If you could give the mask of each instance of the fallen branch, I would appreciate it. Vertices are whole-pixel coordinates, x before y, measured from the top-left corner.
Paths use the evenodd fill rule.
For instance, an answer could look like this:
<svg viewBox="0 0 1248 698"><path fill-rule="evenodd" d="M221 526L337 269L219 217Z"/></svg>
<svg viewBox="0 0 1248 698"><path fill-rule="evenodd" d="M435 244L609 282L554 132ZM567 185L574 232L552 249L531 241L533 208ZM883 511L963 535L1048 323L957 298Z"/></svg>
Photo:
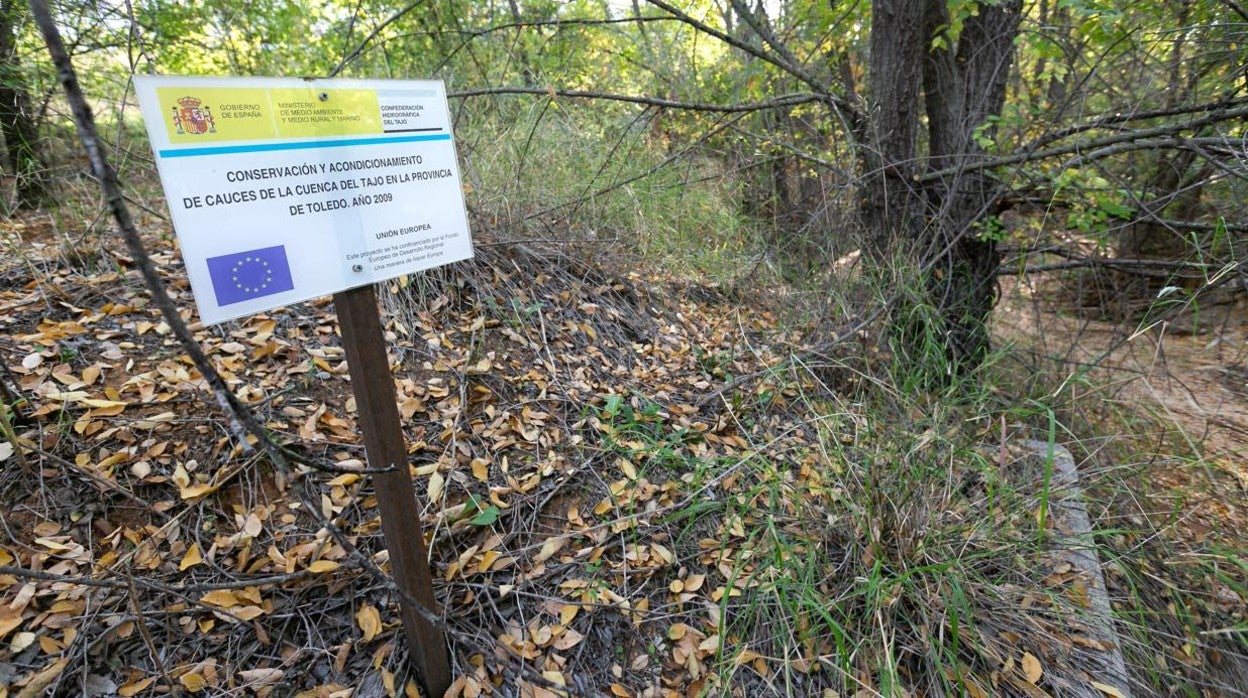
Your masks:
<svg viewBox="0 0 1248 698"><path fill-rule="evenodd" d="M1057 544L1067 562L1087 578L1088 624L1108 649L1090 649L1084 650L1096 659L1104 672L1098 678L1118 689L1122 698L1130 698L1128 675L1114 623L1114 616L1098 554L1092 526L1079 482L1078 470L1071 454L1064 446L1047 441L1029 440L1022 444L1040 458L1052 463L1052 477L1049 488L1053 494L1048 501L1048 509L1052 515Z"/></svg>

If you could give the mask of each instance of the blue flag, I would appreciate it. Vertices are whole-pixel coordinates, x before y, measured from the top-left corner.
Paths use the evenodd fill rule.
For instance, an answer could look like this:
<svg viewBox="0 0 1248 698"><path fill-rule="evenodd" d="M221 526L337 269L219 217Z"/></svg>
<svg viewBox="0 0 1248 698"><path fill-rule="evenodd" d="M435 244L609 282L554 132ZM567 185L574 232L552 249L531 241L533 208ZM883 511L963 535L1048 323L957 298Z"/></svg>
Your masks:
<svg viewBox="0 0 1248 698"><path fill-rule="evenodd" d="M206 259L218 307L292 290L294 286L284 246L279 245L271 247L235 253Z"/></svg>

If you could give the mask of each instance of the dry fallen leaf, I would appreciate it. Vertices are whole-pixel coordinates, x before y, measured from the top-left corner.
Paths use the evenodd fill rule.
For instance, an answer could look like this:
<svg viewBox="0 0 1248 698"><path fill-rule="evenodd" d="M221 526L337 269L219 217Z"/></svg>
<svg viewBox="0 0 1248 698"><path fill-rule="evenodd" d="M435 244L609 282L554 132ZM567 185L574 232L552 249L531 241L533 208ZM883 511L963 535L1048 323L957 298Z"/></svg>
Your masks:
<svg viewBox="0 0 1248 698"><path fill-rule="evenodd" d="M232 591L219 589L207 592L201 597L200 601L205 604L225 608L230 608L239 605L239 601Z"/></svg>
<svg viewBox="0 0 1248 698"><path fill-rule="evenodd" d="M268 668L266 669L260 669L244 670L239 672L239 678L247 685L251 687L263 686L276 683L282 679L285 673L283 670L275 668Z"/></svg>
<svg viewBox="0 0 1248 698"><path fill-rule="evenodd" d="M124 698L130 698L146 690L150 685L156 681L156 677L149 677L124 685L117 690L118 695Z"/></svg>
<svg viewBox="0 0 1248 698"><path fill-rule="evenodd" d="M1025 678L1027 682L1034 685L1038 683L1043 674L1043 669L1038 659L1031 654L1024 652L1021 663Z"/></svg>
<svg viewBox="0 0 1248 698"><path fill-rule="evenodd" d="M203 690L208 684L204 676L198 673L188 673L178 677L179 682L191 693L196 693Z"/></svg>
<svg viewBox="0 0 1248 698"><path fill-rule="evenodd" d="M317 560L308 565L308 570L314 573L323 573L335 570L340 567L340 563L328 560Z"/></svg>
<svg viewBox="0 0 1248 698"><path fill-rule="evenodd" d="M2 639L10 632L20 626L22 622L22 618L20 613L14 613L9 610L7 606L0 606L0 639Z"/></svg>
<svg viewBox="0 0 1248 698"><path fill-rule="evenodd" d="M377 636L382 630L382 625L379 612L375 607L365 604L360 607L355 616L357 622L363 633L362 640L367 643Z"/></svg>
<svg viewBox="0 0 1248 698"><path fill-rule="evenodd" d="M198 544L194 542L179 564L179 570L183 571L195 565L202 563L203 559Z"/></svg>
<svg viewBox="0 0 1248 698"><path fill-rule="evenodd" d="M32 632L17 632L10 641L9 650L15 654L21 652L34 643L37 636Z"/></svg>
<svg viewBox="0 0 1248 698"><path fill-rule="evenodd" d="M1097 681L1090 681L1092 686L1111 698L1127 698L1125 693L1117 687Z"/></svg>
<svg viewBox="0 0 1248 698"><path fill-rule="evenodd" d="M43 669L34 674L27 682L20 692L16 693L16 698L35 698L43 693L60 675L69 663L69 658L62 658L53 662Z"/></svg>
<svg viewBox="0 0 1248 698"><path fill-rule="evenodd" d="M570 649L581 642L585 636L574 630L569 628L555 640L552 646L555 650L564 651Z"/></svg>
<svg viewBox="0 0 1248 698"><path fill-rule="evenodd" d="M427 497L429 501L436 501L440 499L445 482L445 478L436 471L430 474L427 487Z"/></svg>

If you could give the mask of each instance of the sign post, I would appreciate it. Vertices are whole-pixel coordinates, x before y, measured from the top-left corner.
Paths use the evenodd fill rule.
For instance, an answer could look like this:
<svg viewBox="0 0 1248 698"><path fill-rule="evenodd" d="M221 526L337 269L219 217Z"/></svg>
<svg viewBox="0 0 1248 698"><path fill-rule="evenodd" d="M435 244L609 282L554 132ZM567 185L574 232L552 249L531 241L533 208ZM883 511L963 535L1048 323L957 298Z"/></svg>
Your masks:
<svg viewBox="0 0 1248 698"><path fill-rule="evenodd" d="M391 375L373 286L366 286L337 293L333 298L339 321L369 465L388 470L373 476L383 530L397 587L430 611L436 612L430 569L400 424L394 385ZM445 637L441 631L409 604L401 602L402 619L409 645L409 653L430 696L441 696L451 684Z"/></svg>
<svg viewBox="0 0 1248 698"><path fill-rule="evenodd" d="M136 76L136 89L201 320L208 325L333 293L369 464L382 472L374 477L383 531L398 588L410 654L428 695L442 695L451 683L445 636L427 616L438 613L373 284L473 256L444 86L440 81L316 80L272 78L205 78ZM413 598L426 612L407 604Z"/></svg>

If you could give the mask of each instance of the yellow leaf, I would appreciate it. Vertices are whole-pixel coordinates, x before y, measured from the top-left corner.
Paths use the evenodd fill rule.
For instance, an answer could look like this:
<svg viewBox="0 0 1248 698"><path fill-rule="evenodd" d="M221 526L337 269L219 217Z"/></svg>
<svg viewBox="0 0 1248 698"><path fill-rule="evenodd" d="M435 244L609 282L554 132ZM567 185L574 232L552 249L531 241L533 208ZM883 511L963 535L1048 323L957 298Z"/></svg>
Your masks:
<svg viewBox="0 0 1248 698"><path fill-rule="evenodd" d="M250 586L240 589L234 590L235 597L241 602L245 601L257 605L262 604L262 595L259 588L254 586Z"/></svg>
<svg viewBox="0 0 1248 698"><path fill-rule="evenodd" d="M580 610L580 606L575 604L564 604L560 610L559 614L560 620L560 624L566 626L570 624Z"/></svg>
<svg viewBox="0 0 1248 698"><path fill-rule="evenodd" d="M366 642L370 641L380 633L382 626L378 610L370 605L364 604L355 615L357 622L363 633L363 641Z"/></svg>
<svg viewBox="0 0 1248 698"><path fill-rule="evenodd" d="M179 681L189 692L196 693L204 689L207 685L207 680L201 675L197 673L187 673L179 677Z"/></svg>
<svg viewBox="0 0 1248 698"><path fill-rule="evenodd" d="M17 698L35 698L42 695L45 689L49 687L64 670L69 662L69 658L61 658L32 676L20 692L16 694Z"/></svg>
<svg viewBox="0 0 1248 698"><path fill-rule="evenodd" d="M429 501L434 501L439 499L445 483L445 478L436 471L430 474L427 489L427 496Z"/></svg>
<svg viewBox="0 0 1248 698"><path fill-rule="evenodd" d="M180 498L184 500L196 499L212 493L217 490L217 486L210 484L196 484L180 488Z"/></svg>
<svg viewBox="0 0 1248 698"><path fill-rule="evenodd" d="M252 605L248 605L237 608L230 609L229 613L240 620L249 621L265 614L265 610L258 606Z"/></svg>
<svg viewBox="0 0 1248 698"><path fill-rule="evenodd" d="M497 560L502 556L502 552L491 550L484 553L480 562L478 565L478 572L484 573L488 571L495 562Z"/></svg>
<svg viewBox="0 0 1248 698"><path fill-rule="evenodd" d="M346 487L360 480L362 476L357 473L344 473L332 479L328 484L332 486L339 486Z"/></svg>
<svg viewBox="0 0 1248 698"><path fill-rule="evenodd" d="M1126 698L1126 694L1120 689L1111 685L1096 681L1090 681L1092 686L1111 698Z"/></svg>
<svg viewBox="0 0 1248 698"><path fill-rule="evenodd" d="M1039 660L1031 654L1025 652L1022 657L1022 666L1025 678L1027 682L1034 685L1039 681L1043 674L1043 669Z"/></svg>
<svg viewBox="0 0 1248 698"><path fill-rule="evenodd" d="M623 459L619 459L617 463L624 475L630 480L638 480L638 474L632 463Z"/></svg>
<svg viewBox="0 0 1248 698"><path fill-rule="evenodd" d="M88 398L79 400L81 403L94 408L119 408L123 409L130 403L109 400L95 399Z"/></svg>
<svg viewBox="0 0 1248 698"><path fill-rule="evenodd" d="M151 684L155 682L156 677L149 677L138 681L128 684L118 689L118 695L124 698L130 698L140 693L148 688Z"/></svg>
<svg viewBox="0 0 1248 698"><path fill-rule="evenodd" d="M216 606L224 608L230 608L239 605L238 600L232 591L228 590L220 589L210 591L203 595L200 600L204 604Z"/></svg>
<svg viewBox="0 0 1248 698"><path fill-rule="evenodd" d="M119 463L125 462L130 458L130 454L123 450L115 453L102 460L94 466L97 470L107 472L109 468Z"/></svg>
<svg viewBox="0 0 1248 698"><path fill-rule="evenodd" d="M308 565L308 570L318 574L332 571L340 567L340 563L328 560L317 560Z"/></svg>
<svg viewBox="0 0 1248 698"><path fill-rule="evenodd" d="M566 545L568 539L565 537L555 537L547 540L543 545L538 554L534 557L533 562L535 565L545 561L553 556Z"/></svg>
<svg viewBox="0 0 1248 698"><path fill-rule="evenodd" d="M184 488L190 486L190 476L186 469L182 463L178 463L171 475L171 480L180 488Z"/></svg>
<svg viewBox="0 0 1248 698"><path fill-rule="evenodd" d="M477 458L472 461L471 465L473 476L477 479L484 482L488 479L489 469L489 462L486 460L481 458Z"/></svg>
<svg viewBox="0 0 1248 698"><path fill-rule="evenodd" d="M34 542L47 548L55 552L63 552L68 551L72 548L63 544L58 541L47 538L36 538Z"/></svg>
<svg viewBox="0 0 1248 698"><path fill-rule="evenodd" d="M743 665L756 661L754 660L764 659L762 655L750 649L746 648L739 653L736 659L737 665Z"/></svg>
<svg viewBox="0 0 1248 698"><path fill-rule="evenodd" d="M195 565L203 563L203 559L198 544L194 543L183 558L179 564L179 570L183 571Z"/></svg>
<svg viewBox="0 0 1248 698"><path fill-rule="evenodd" d="M7 634L21 625L22 621L20 613L12 615L0 615L0 639L4 638ZM4 611L9 610L5 607Z"/></svg>

